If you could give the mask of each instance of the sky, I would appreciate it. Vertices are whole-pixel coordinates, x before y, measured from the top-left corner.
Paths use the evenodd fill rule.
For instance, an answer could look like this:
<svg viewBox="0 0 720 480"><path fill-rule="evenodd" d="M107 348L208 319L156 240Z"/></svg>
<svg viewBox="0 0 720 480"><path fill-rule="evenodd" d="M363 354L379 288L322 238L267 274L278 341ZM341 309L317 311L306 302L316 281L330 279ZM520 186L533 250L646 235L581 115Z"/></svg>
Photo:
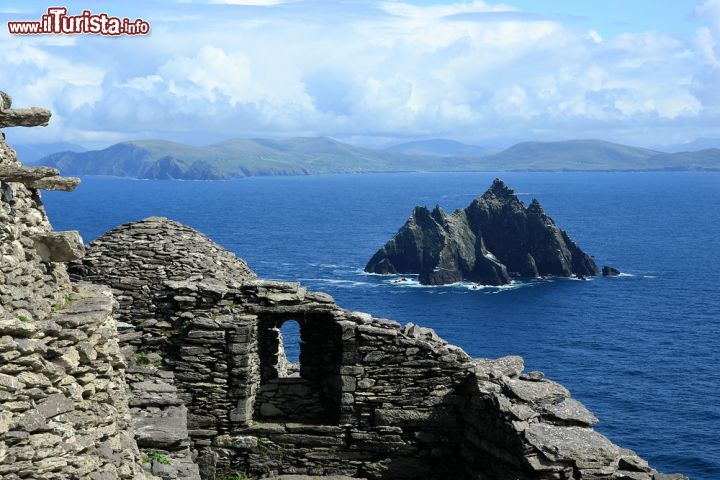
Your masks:
<svg viewBox="0 0 720 480"><path fill-rule="evenodd" d="M720 137L720 0L689 1L623 0L508 0L502 1L412 0L187 0L71 1L63 4L74 15L89 7L92 12L147 20L152 34L140 37L59 36L12 36L7 31L6 21L37 20L51 4L30 0L4 0L0 5L0 49L3 53L0 87L14 98L14 107L41 106L53 109L51 125L44 129L14 129L8 132L10 142L29 143L68 141L95 148L131 139L158 138L199 145L234 137L328 136L362 145L377 146L419 139L448 138L480 145L500 146L526 140L552 141L573 138L597 138L639 146L656 146L687 142L700 137Z"/></svg>

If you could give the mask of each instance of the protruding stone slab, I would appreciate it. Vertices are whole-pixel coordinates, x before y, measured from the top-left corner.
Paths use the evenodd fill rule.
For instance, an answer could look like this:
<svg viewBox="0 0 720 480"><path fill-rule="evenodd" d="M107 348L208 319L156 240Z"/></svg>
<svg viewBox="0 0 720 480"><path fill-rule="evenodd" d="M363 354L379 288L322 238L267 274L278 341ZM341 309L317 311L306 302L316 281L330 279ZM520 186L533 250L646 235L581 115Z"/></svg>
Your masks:
<svg viewBox="0 0 720 480"><path fill-rule="evenodd" d="M62 232L50 232L34 236L33 239L37 253L38 253L43 261L48 262L67 262L79 259L83 257L85 252L83 242L78 231L66 231Z"/></svg>
<svg viewBox="0 0 720 480"><path fill-rule="evenodd" d="M4 92L0 92L0 128L22 126L27 127L46 126L50 120L51 114L50 110L39 108L15 109L11 109L12 103L11 97Z"/></svg>
<svg viewBox="0 0 720 480"><path fill-rule="evenodd" d="M81 180L76 177L61 177L50 177L37 180L27 185L30 188L47 190L58 191L73 191L80 184Z"/></svg>
<svg viewBox="0 0 720 480"><path fill-rule="evenodd" d="M42 166L40 167L28 167L12 165L0 165L0 180L7 182L14 182L27 184L45 179L49 177L55 177L59 176L59 170L51 167Z"/></svg>

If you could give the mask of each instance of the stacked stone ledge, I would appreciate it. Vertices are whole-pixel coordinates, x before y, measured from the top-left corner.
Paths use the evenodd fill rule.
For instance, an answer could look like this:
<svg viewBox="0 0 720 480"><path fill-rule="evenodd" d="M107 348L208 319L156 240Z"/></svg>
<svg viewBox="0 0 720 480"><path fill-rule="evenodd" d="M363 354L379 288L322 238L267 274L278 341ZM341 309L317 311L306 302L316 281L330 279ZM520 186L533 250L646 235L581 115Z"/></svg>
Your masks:
<svg viewBox="0 0 720 480"><path fill-rule="evenodd" d="M84 248L78 232L54 232L44 210L38 189L71 190L79 183L78 179L60 177L57 170L45 167L27 168L19 162L14 151L5 142L5 134L0 131L0 479L87 479L100 480L145 478L130 423L129 394L124 375L125 362L119 348L116 321L112 315L113 299L108 287L71 283L63 263L83 256ZM12 110L10 97L0 91L0 127L45 125L50 117L49 111L41 109Z"/></svg>
<svg viewBox="0 0 720 480"><path fill-rule="evenodd" d="M432 478L451 479L611 479L656 480L682 477L661 475L630 450L621 449L591 428L597 419L562 386L545 378L541 372L525 372L521 357L507 357L495 360L472 359L458 347L446 343L431 330L341 309L328 294L307 291L298 284L258 280L244 262L188 227L164 218L155 217L118 227L89 245L86 257L70 265L72 277L112 286L120 305L116 313L123 330L121 340L130 361L161 379L168 408L187 409L187 439L203 480L239 473L257 478L280 474L339 475L371 479ZM299 322L302 339L299 377L286 377L278 329L287 319ZM162 433L177 432L175 444L155 445L170 454L186 445L181 414L170 427L162 408L150 413L139 400L133 414ZM134 395L146 395L134 384Z"/></svg>

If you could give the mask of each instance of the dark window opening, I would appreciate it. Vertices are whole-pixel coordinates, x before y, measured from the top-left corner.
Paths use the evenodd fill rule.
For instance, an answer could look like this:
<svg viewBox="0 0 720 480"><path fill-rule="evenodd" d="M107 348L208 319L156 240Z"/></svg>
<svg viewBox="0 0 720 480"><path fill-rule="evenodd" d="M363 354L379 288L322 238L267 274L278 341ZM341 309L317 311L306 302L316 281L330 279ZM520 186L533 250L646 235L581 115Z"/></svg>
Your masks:
<svg viewBox="0 0 720 480"><path fill-rule="evenodd" d="M273 422L297 422L327 424L336 424L339 418L340 390L339 374L341 345L339 332L331 317L318 315L297 320L292 318L261 318L258 328L258 351L260 363L260 384L255 397L254 419Z"/></svg>

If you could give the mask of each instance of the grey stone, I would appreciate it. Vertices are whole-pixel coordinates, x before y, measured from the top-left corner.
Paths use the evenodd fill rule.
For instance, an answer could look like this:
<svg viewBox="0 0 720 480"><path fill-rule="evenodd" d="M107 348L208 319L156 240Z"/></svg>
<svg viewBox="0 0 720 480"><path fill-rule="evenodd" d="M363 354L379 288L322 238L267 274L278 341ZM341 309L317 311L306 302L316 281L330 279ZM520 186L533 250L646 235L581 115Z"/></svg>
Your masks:
<svg viewBox="0 0 720 480"><path fill-rule="evenodd" d="M49 419L63 413L71 411L74 407L74 403L72 399L67 397L61 393L57 393L46 396L48 397L37 405L37 410L45 419Z"/></svg>
<svg viewBox="0 0 720 480"><path fill-rule="evenodd" d="M575 461L580 460L584 463L595 463L599 465L610 465L617 462L621 450L606 438L593 430L588 428L572 426L558 426L539 423L533 423L525 432L527 440L551 460L560 461Z"/></svg>
<svg viewBox="0 0 720 480"><path fill-rule="evenodd" d="M529 381L517 379L509 379L506 384L509 390L516 396L524 401L536 404L551 403L569 397L570 393L566 388L559 384L548 380L538 381Z"/></svg>
<svg viewBox="0 0 720 480"><path fill-rule="evenodd" d="M4 92L0 92L0 128L14 127L19 126L27 127L46 126L51 116L50 110L39 108L11 109L12 101L11 97Z"/></svg>
<svg viewBox="0 0 720 480"><path fill-rule="evenodd" d="M543 406L543 413L551 417L562 421L575 422L587 425L593 425L597 423L598 419L581 403L571 398L565 398L562 402L555 404L547 404Z"/></svg>
<svg viewBox="0 0 720 480"><path fill-rule="evenodd" d="M29 188L57 191L73 191L80 184L81 180L75 177L61 177L49 177L36 180L28 184Z"/></svg>
<svg viewBox="0 0 720 480"><path fill-rule="evenodd" d="M146 415L133 418L135 436L138 446L152 448L173 448L188 438L187 423L187 409L183 406L178 407L169 407L163 410L160 415Z"/></svg>
<svg viewBox="0 0 720 480"><path fill-rule="evenodd" d="M44 234L35 235L33 239L36 249L42 260L46 262L67 262L79 259L83 257L85 252L82 239L78 231L68 231L64 232L51 232Z"/></svg>

